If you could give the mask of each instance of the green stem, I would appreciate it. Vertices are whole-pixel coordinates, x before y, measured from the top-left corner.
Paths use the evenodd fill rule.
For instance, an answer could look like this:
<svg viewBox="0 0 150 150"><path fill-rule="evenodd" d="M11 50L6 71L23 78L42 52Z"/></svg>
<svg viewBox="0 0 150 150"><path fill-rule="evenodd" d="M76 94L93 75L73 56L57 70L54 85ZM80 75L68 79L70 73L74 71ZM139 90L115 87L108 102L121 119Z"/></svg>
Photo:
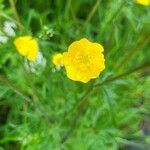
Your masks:
<svg viewBox="0 0 150 150"><path fill-rule="evenodd" d="M16 8L14 0L9 0L10 5L12 10L17 23L20 29L20 31L22 31L24 27L23 26L21 22Z"/></svg>
<svg viewBox="0 0 150 150"><path fill-rule="evenodd" d="M1 11L0 12L0 17L2 17L15 23L19 26L19 24L16 20L5 14Z"/></svg>
<svg viewBox="0 0 150 150"><path fill-rule="evenodd" d="M64 15L66 19L67 18L70 10L70 5L71 7L72 0L67 0L66 4L65 13Z"/></svg>
<svg viewBox="0 0 150 150"><path fill-rule="evenodd" d="M126 72L119 75L115 77L110 78L106 80L101 83L94 85L94 88L97 88L110 83L119 79L127 76L140 70L144 69L148 67L150 67L150 62L148 62L140 66Z"/></svg>
<svg viewBox="0 0 150 150"><path fill-rule="evenodd" d="M90 21L94 15L96 11L97 10L101 0L97 0L91 11L87 17L87 18L85 22L86 25L88 22L90 22Z"/></svg>
<svg viewBox="0 0 150 150"><path fill-rule="evenodd" d="M9 87L10 87L11 90L15 92L15 93L21 97L27 102L31 103L32 105L32 100L21 91L13 84L7 79L3 76L1 74L0 76L0 81L1 81Z"/></svg>

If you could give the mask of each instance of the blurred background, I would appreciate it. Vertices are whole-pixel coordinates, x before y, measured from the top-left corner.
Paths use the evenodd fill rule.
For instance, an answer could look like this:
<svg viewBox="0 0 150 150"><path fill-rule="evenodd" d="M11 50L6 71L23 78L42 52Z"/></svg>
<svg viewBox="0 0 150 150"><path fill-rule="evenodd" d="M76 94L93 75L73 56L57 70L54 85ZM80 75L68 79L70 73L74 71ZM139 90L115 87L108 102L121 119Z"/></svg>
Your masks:
<svg viewBox="0 0 150 150"><path fill-rule="evenodd" d="M150 150L150 50L150 7L139 4L131 0L0 0L0 150ZM84 37L102 44L105 49L105 60L106 69L103 71L98 79L91 81L86 84L69 80L66 76L65 69L56 69L51 60L54 53L64 52L73 41L80 39ZM39 47L40 52L36 61L30 62L25 58L19 55L13 43L15 38L24 35L31 35L38 39Z"/></svg>

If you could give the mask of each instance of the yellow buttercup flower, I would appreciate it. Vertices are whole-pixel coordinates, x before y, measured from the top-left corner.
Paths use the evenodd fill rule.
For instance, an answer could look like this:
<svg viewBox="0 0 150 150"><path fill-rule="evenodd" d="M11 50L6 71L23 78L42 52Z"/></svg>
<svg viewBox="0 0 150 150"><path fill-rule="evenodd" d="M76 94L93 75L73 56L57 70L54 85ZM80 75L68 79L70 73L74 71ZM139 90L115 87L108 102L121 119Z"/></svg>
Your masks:
<svg viewBox="0 0 150 150"><path fill-rule="evenodd" d="M135 0L136 3L141 4L146 6L150 5L150 0Z"/></svg>
<svg viewBox="0 0 150 150"><path fill-rule="evenodd" d="M56 67L62 66L63 64L63 55L60 53L56 54L55 54L52 59L53 64L57 66Z"/></svg>
<svg viewBox="0 0 150 150"><path fill-rule="evenodd" d="M104 70L105 66L104 61L105 61L103 53L102 53L104 50L103 46L97 43L90 42L90 41L85 38L82 39L74 42L69 46L68 51L63 54L63 63L67 73L68 78L69 78L75 81L78 81L86 83L87 82L91 79L97 78L102 71Z"/></svg>
<svg viewBox="0 0 150 150"><path fill-rule="evenodd" d="M31 60L29 61L33 61L37 58L38 52L38 43L36 39L35 39L31 36L22 36L17 38L16 38L14 42L15 45L18 52L23 56L27 57L27 59Z"/></svg>

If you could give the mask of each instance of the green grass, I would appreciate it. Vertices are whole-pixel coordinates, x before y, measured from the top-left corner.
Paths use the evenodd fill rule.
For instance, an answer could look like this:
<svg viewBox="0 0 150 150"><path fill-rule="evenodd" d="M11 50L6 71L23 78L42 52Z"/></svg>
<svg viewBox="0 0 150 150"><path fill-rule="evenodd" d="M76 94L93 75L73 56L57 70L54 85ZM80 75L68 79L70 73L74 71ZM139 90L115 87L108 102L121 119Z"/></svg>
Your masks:
<svg viewBox="0 0 150 150"><path fill-rule="evenodd" d="M45 67L34 64L35 72L31 70L31 64L18 54L13 44L15 37L9 37L9 41L4 44L0 44L0 150L128 150L128 147L132 147L147 150L150 144L150 132L143 132L150 129L150 94L150 59L150 36L150 7L139 5L130 0L33 0L0 0L0 31L3 32L3 25L6 20L14 21L17 25L17 29L15 29L17 36L30 34L37 38L39 42L39 48L47 62ZM64 52L73 41L83 38L84 37L102 44L105 49L106 68L98 78L86 84L72 81L67 78L64 68L54 73L54 66L51 61L53 54L59 52Z"/></svg>

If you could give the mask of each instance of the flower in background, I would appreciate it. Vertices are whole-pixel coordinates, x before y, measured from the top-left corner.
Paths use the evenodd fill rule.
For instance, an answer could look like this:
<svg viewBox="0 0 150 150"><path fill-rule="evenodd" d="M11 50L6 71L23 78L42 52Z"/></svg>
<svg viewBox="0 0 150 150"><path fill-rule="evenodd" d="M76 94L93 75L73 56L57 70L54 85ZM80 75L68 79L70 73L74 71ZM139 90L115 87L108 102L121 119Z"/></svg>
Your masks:
<svg viewBox="0 0 150 150"><path fill-rule="evenodd" d="M60 69L63 65L63 55L60 53L58 53L54 55L52 59L53 64L55 65L57 70L61 70Z"/></svg>
<svg viewBox="0 0 150 150"><path fill-rule="evenodd" d="M135 0L136 3L147 6L150 5L150 0Z"/></svg>
<svg viewBox="0 0 150 150"><path fill-rule="evenodd" d="M54 28L50 28L47 26L43 26L43 28L39 34L39 36L38 37L43 40L48 40L53 37L55 33L53 29Z"/></svg>
<svg viewBox="0 0 150 150"><path fill-rule="evenodd" d="M4 44L8 42L9 38L15 36L16 34L15 35L15 30L17 27L17 26L14 22L10 21L5 21L3 25L2 29L0 33L0 43L3 43Z"/></svg>
<svg viewBox="0 0 150 150"><path fill-rule="evenodd" d="M46 60L41 52L38 52L37 58L35 63L38 65L42 66L43 67L47 66L46 65Z"/></svg>
<svg viewBox="0 0 150 150"><path fill-rule="evenodd" d="M38 43L36 39L35 39L31 36L22 36L17 38L16 38L14 42L15 45L17 50L21 55L26 57L28 60L33 61L37 58L38 52Z"/></svg>
<svg viewBox="0 0 150 150"><path fill-rule="evenodd" d="M14 22L6 21L5 20L3 30L8 36L12 36L12 37L16 35L14 29L17 28L16 24Z"/></svg>
<svg viewBox="0 0 150 150"><path fill-rule="evenodd" d="M42 73L42 72L44 69L46 65L46 57L45 59L43 55L39 50L37 57L35 61L30 61L29 63L26 59L25 61L25 65L26 69L32 72L33 73L38 74Z"/></svg>
<svg viewBox="0 0 150 150"><path fill-rule="evenodd" d="M8 37L2 34L0 36L0 43L4 43L3 44L7 43L8 39Z"/></svg>
<svg viewBox="0 0 150 150"><path fill-rule="evenodd" d="M105 65L104 63L105 61L103 53L102 53L104 50L103 46L97 43L90 42L90 41L84 38L82 39L74 42L69 46L68 51L63 54L63 63L67 73L68 78L69 78L75 81L80 81L85 83L89 81L91 79L97 78L101 72L105 69Z"/></svg>

